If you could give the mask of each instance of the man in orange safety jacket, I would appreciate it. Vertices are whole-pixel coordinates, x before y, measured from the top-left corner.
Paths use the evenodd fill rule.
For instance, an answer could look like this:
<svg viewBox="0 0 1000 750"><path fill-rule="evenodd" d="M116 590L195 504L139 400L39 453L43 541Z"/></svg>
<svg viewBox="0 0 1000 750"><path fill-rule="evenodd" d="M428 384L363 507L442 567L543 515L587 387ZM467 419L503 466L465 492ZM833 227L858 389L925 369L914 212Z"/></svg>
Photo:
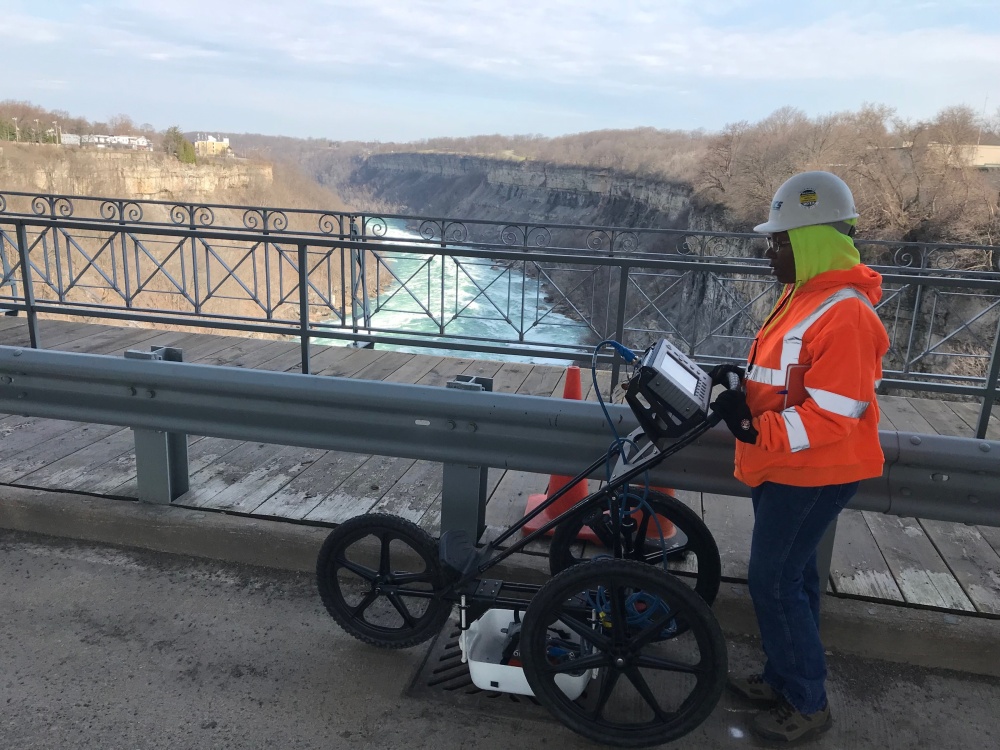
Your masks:
<svg viewBox="0 0 1000 750"><path fill-rule="evenodd" d="M852 238L858 216L850 189L839 177L827 172L806 172L791 177L775 193L768 220L754 229L769 236L768 256L776 279L786 287L753 342L745 372L745 391L724 391L713 404L737 439L735 476L750 486L755 515L748 578L767 663L761 672L729 680L736 693L770 707L753 720L754 733L773 742L798 742L828 730L832 719L825 690L826 665L818 628L821 587L815 553L824 533L855 493L860 480L881 476L884 461L878 434L879 410L875 395L889 338L873 306L881 299L881 275L861 263ZM713 371L713 381L722 382L723 373L737 369L724 364Z"/></svg>

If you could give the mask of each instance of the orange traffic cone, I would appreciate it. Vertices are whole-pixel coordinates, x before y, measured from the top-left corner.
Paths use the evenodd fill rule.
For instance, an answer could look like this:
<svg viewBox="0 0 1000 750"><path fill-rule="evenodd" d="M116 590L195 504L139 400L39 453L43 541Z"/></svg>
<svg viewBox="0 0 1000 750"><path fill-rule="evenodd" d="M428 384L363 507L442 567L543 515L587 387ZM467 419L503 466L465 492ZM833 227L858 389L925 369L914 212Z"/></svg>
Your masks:
<svg viewBox="0 0 1000 750"><path fill-rule="evenodd" d="M558 501L523 526L521 531L525 534L532 533L589 495L589 480L583 480L571 489ZM529 513L571 481L572 477L551 474L546 493L531 494L527 501L524 516ZM562 398L580 400L582 396L581 380L579 367L574 365L567 368L567 375ZM659 538L661 531L666 540L676 535L676 528L672 522L666 518L658 515L659 527L654 523L647 525L647 538ZM584 527L577 536L582 541L598 542L598 539L590 527ZM674 489L662 487L649 488L670 496L675 497Z"/></svg>
<svg viewBox="0 0 1000 750"><path fill-rule="evenodd" d="M555 503L522 527L522 533L530 534L543 526L551 520L577 503L589 494L589 480L584 479L572 488ZM525 516L571 481L572 477L567 476L551 475L546 492L530 495L525 508ZM572 365L567 368L567 375L562 398L578 400L582 400L582 390L579 366Z"/></svg>

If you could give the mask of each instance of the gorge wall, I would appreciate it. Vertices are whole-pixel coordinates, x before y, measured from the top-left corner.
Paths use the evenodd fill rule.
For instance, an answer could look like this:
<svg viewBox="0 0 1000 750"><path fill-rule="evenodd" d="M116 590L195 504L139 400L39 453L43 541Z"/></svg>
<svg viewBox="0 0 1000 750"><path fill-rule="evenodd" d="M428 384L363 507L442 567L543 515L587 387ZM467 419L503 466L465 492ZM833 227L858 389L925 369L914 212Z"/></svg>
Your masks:
<svg viewBox="0 0 1000 750"><path fill-rule="evenodd" d="M551 226L555 224L630 228L724 230L722 217L693 207L691 185L589 168L436 153L388 153L370 155L350 175L353 186L362 188L378 202L398 205L401 211L419 216L478 220ZM730 295L691 273L679 284L674 276L643 274L633 277L632 287L642 284L642 293L632 293L626 313L636 333L626 336L626 343L641 349L650 342L644 330L655 331L667 314L675 330L694 338L706 308L723 312L735 305ZM609 309L608 289L617 284L617 272L602 266L586 267L545 262L549 294L557 310L573 317L585 317L598 331L601 338L614 334L615 311ZM550 246L569 247L586 251L588 231L552 230ZM672 251L682 239L675 235L643 235L642 248L645 252ZM738 357L744 345L720 340L709 354ZM739 315L731 315L739 329L734 335L752 335ZM532 264L526 264L525 273L534 274ZM581 284L581 273L589 278Z"/></svg>
<svg viewBox="0 0 1000 750"><path fill-rule="evenodd" d="M707 216L695 215L690 204L691 186L682 183L654 180L596 169L532 162L435 153L389 153L369 155L351 174L351 183L366 188L375 199L404 207L407 213L455 218L649 228L682 228L709 222Z"/></svg>
<svg viewBox="0 0 1000 750"><path fill-rule="evenodd" d="M19 147L8 145L0 153L0 186L5 189L21 191L170 200L181 198L201 202L215 202L220 194L236 193L269 188L273 181L272 165L219 160L197 165L185 164L166 154L148 152L77 150L48 145Z"/></svg>

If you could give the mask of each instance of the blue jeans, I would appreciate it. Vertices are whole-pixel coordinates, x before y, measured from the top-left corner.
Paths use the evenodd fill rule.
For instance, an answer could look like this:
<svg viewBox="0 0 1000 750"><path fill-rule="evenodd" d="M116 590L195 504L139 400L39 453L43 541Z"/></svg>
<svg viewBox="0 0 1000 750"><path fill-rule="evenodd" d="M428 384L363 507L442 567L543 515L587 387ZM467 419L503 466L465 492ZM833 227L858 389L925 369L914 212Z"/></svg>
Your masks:
<svg viewBox="0 0 1000 750"><path fill-rule="evenodd" d="M817 548L826 530L857 491L858 482L820 487L802 487L767 482L751 489L755 516L749 566L748 583L757 618L766 659L762 678L795 708L806 715L821 710L826 704L825 680L826 668L824 649L819 636L819 618L821 589L817 567Z"/></svg>

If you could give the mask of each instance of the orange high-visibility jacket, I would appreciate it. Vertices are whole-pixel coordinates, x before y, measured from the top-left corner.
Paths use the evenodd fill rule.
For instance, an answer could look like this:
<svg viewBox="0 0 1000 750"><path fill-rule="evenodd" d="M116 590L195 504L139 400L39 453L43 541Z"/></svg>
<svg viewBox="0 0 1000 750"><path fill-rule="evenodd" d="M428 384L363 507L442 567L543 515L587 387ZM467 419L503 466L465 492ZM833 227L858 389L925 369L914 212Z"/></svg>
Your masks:
<svg viewBox="0 0 1000 750"><path fill-rule="evenodd" d="M861 263L850 269L826 271L795 287L790 285L758 335L748 363L746 383L747 402L760 437L754 445L737 442L735 477L753 487L767 481L806 487L841 484L882 475L884 459L878 436L879 411L874 390L882 376L881 361L888 348L888 335L873 307L881 298L881 275Z"/></svg>

